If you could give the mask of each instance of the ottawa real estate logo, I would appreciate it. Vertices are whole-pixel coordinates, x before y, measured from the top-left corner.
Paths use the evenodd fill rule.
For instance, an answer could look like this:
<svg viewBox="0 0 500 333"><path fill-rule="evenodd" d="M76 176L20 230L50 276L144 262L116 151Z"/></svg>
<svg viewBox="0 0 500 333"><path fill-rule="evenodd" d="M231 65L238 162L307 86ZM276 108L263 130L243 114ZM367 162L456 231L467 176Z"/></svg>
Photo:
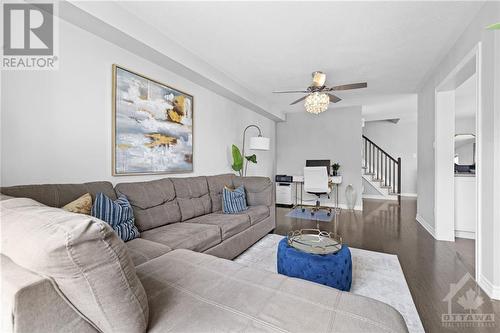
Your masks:
<svg viewBox="0 0 500 333"><path fill-rule="evenodd" d="M441 315L442 323L444 327L466 328L477 327L495 327L495 320L493 311L484 310L485 302L485 297L481 296L482 291L475 283L473 278L468 272L456 283L450 284L450 288L448 293L442 301L447 302L448 308L448 312Z"/></svg>
<svg viewBox="0 0 500 333"><path fill-rule="evenodd" d="M40 3L2 2L3 34L3 52L1 62L1 70L53 70L58 69L58 32L57 3Z"/></svg>

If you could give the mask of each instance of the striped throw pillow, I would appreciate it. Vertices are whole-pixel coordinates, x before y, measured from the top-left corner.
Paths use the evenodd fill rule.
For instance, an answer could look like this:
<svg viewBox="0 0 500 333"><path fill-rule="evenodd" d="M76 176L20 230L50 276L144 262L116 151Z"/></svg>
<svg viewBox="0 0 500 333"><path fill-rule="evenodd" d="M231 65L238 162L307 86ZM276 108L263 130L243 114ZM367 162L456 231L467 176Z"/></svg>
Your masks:
<svg viewBox="0 0 500 333"><path fill-rule="evenodd" d="M233 190L227 187L224 187L223 192L223 212L227 214L238 213L247 210L246 198L245 194L245 190L243 186L239 186L239 187Z"/></svg>
<svg viewBox="0 0 500 333"><path fill-rule="evenodd" d="M103 193L98 193L91 211L91 215L104 221L109 224L120 238L124 241L128 241L140 236L140 233L134 223L134 219L133 210L126 196L121 194L118 199L114 201Z"/></svg>

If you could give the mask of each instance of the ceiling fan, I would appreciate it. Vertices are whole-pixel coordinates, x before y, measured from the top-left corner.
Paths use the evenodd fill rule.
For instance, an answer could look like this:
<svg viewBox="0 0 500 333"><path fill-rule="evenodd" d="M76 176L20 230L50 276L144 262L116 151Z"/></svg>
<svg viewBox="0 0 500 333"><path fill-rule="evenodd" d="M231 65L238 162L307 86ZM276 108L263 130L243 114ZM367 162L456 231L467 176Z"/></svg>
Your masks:
<svg viewBox="0 0 500 333"><path fill-rule="evenodd" d="M332 87L328 87L325 85L326 81L326 74L320 71L316 71L312 73L312 84L304 90L282 91L275 91L272 93L306 93L307 95L292 102L290 105L293 105L304 100L305 100L305 107L307 112L318 114L326 110L330 102L335 103L341 101L341 98L329 92L365 88L367 87L367 82L342 85Z"/></svg>

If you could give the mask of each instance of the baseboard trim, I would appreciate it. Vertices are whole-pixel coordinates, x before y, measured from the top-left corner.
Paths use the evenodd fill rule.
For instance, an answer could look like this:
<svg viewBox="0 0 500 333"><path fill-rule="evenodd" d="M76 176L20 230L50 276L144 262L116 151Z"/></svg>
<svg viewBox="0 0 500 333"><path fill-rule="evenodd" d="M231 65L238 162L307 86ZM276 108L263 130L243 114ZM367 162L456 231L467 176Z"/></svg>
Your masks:
<svg viewBox="0 0 500 333"><path fill-rule="evenodd" d="M491 283L487 278L482 275L480 275L478 283L479 285L484 291L491 299L500 300L500 286L496 286Z"/></svg>
<svg viewBox="0 0 500 333"><path fill-rule="evenodd" d="M417 193L401 193L401 196L406 197L416 197L418 196Z"/></svg>
<svg viewBox="0 0 500 333"><path fill-rule="evenodd" d="M437 240L434 227L429 224L421 215L417 213L416 218L416 219L421 225L433 238Z"/></svg>
<svg viewBox="0 0 500 333"><path fill-rule="evenodd" d="M335 207L334 203L330 202L321 202L321 205L334 208ZM348 209L347 205L343 203L339 203L338 206L340 208L345 210L349 210ZM361 203L360 205L356 205L354 206L354 210L361 211L363 210L363 207ZM315 205L313 204L307 204L307 201L309 200L303 200L304 204L304 206L309 207L311 207Z"/></svg>
<svg viewBox="0 0 500 333"><path fill-rule="evenodd" d="M363 210L363 206L361 205L355 205L354 208L354 210L358 211L362 211ZM348 210L348 208L346 204L339 204L339 208L346 210Z"/></svg>
<svg viewBox="0 0 500 333"><path fill-rule="evenodd" d="M455 230L455 237L462 238L471 239L476 239L475 232L465 231L461 231Z"/></svg>
<svg viewBox="0 0 500 333"><path fill-rule="evenodd" d="M362 198L365 199L381 200L398 201L397 196L391 196L387 197L382 195L366 194L362 194Z"/></svg>

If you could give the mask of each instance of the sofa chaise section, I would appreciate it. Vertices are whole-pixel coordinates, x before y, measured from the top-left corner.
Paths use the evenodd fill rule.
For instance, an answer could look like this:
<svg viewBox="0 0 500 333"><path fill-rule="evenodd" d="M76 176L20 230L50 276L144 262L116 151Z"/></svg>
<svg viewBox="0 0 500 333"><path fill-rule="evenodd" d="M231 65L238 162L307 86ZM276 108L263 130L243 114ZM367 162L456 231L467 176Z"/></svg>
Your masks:
<svg viewBox="0 0 500 333"><path fill-rule="evenodd" d="M185 250L175 250L137 267L137 273L144 286L148 298L150 311L149 332L214 332L222 330L229 332L238 331L261 332L342 332L372 333L383 332L407 332L403 318L395 309L378 301L344 292L314 283L264 271L257 270L242 266L234 262L203 254ZM191 316L185 316L186 312L196 314Z"/></svg>

